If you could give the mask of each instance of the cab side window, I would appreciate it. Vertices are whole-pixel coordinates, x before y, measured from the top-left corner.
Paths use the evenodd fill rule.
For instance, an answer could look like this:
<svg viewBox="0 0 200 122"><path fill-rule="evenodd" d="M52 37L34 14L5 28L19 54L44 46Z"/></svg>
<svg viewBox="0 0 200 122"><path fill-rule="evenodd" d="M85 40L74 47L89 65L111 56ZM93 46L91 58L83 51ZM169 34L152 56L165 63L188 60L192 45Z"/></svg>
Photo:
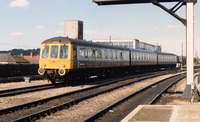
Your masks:
<svg viewBox="0 0 200 122"><path fill-rule="evenodd" d="M46 59L49 58L49 46L43 46L42 53L42 59Z"/></svg>
<svg viewBox="0 0 200 122"><path fill-rule="evenodd" d="M67 59L68 57L68 46L66 46L62 45L61 47L60 45L60 58L63 59Z"/></svg>

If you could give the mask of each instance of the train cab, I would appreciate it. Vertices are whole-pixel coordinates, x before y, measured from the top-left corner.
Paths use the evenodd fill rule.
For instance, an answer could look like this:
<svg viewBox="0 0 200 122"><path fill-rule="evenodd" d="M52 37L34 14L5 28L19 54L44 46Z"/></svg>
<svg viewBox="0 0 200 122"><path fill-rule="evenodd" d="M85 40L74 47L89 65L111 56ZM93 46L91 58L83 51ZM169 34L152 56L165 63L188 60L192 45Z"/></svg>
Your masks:
<svg viewBox="0 0 200 122"><path fill-rule="evenodd" d="M55 77L63 76L71 69L73 68L73 64L71 58L72 60L72 46L70 43L60 40L45 40L41 45L40 56L38 73L41 75L46 75L52 81L53 81L57 78Z"/></svg>

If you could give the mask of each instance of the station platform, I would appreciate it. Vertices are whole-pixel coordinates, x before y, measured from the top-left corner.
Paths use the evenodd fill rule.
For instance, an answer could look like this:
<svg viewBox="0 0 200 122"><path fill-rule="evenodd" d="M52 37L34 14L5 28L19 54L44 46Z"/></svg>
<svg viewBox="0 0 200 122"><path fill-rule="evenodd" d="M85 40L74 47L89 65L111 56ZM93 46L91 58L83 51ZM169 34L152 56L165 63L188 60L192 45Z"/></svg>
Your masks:
<svg viewBox="0 0 200 122"><path fill-rule="evenodd" d="M141 105L139 106L135 109L120 122L123 122L160 122L164 122L162 121L169 122L200 122L200 104L189 104L185 105Z"/></svg>

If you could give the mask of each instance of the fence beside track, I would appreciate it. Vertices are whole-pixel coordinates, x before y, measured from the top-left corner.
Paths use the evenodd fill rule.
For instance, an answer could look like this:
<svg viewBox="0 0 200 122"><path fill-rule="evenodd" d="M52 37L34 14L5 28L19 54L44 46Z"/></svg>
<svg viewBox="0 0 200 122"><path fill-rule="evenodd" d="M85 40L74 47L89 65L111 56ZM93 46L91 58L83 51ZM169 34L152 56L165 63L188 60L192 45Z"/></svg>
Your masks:
<svg viewBox="0 0 200 122"><path fill-rule="evenodd" d="M0 76L1 78L6 77L20 76L33 75L38 75L37 71L39 67L39 65L37 64L0 64Z"/></svg>

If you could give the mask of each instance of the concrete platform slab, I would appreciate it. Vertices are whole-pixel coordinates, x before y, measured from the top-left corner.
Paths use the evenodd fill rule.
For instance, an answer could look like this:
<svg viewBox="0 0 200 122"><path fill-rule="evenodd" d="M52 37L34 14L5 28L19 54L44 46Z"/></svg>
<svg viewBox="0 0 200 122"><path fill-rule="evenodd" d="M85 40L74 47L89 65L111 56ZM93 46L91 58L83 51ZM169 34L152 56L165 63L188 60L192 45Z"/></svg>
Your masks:
<svg viewBox="0 0 200 122"><path fill-rule="evenodd" d="M128 116L124 118L121 122L159 122L200 122L200 104L191 104L187 105L141 105L139 106L131 112Z"/></svg>

